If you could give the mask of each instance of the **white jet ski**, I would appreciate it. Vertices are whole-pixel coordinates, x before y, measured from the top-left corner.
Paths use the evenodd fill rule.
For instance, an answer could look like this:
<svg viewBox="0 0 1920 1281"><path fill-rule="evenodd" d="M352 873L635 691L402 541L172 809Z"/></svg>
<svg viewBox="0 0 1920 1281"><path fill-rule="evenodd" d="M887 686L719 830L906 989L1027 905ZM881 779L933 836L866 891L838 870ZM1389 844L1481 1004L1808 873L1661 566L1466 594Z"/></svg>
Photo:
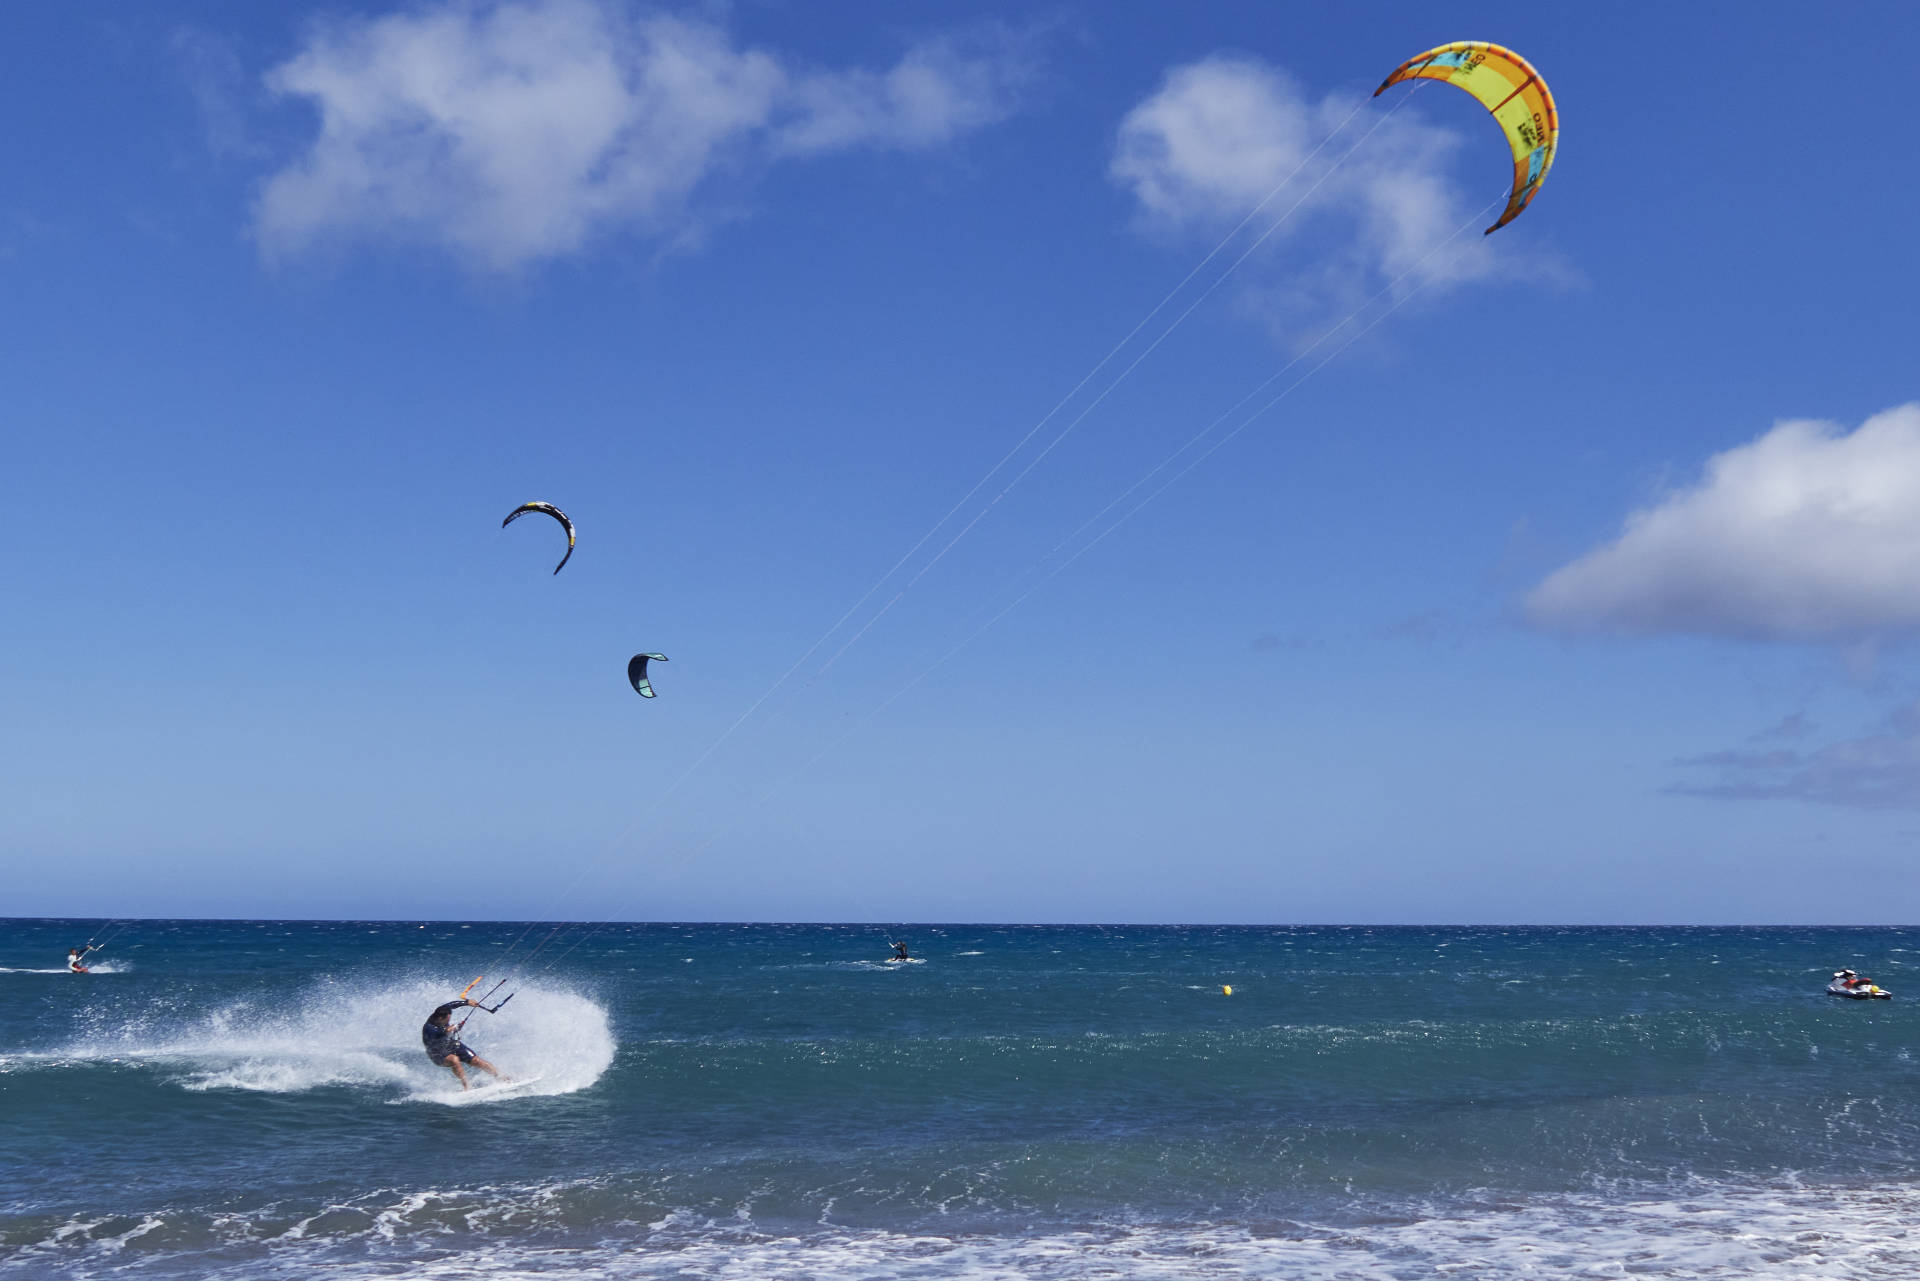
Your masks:
<svg viewBox="0 0 1920 1281"><path fill-rule="evenodd" d="M1861 981L1850 971L1842 971L1834 975L1833 980L1826 989L1829 994L1855 1000L1876 999L1891 999L1892 993L1870 982ZM1847 986L1848 979L1854 980L1854 986Z"/></svg>

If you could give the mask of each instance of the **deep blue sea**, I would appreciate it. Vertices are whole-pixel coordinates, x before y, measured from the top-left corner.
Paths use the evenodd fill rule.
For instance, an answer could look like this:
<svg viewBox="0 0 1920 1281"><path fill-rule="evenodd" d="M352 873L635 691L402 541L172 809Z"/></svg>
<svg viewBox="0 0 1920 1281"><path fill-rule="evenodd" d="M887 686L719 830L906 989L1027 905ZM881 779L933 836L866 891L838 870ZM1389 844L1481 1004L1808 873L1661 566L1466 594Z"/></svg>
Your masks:
<svg viewBox="0 0 1920 1281"><path fill-rule="evenodd" d="M420 1050L420 1022L477 974L506 974L549 929L492 923L138 921L119 927L90 976L63 973L64 954L99 923L0 920L0 1278L971 1278L1920 1277L1920 929L1744 929L631 925L567 928L525 968L499 1015L475 1014L465 1040L524 1086L466 1094ZM1822 990L1838 967L1851 965L1897 993L1890 1002L1842 1002ZM916 963L886 964L889 933L908 941Z"/></svg>

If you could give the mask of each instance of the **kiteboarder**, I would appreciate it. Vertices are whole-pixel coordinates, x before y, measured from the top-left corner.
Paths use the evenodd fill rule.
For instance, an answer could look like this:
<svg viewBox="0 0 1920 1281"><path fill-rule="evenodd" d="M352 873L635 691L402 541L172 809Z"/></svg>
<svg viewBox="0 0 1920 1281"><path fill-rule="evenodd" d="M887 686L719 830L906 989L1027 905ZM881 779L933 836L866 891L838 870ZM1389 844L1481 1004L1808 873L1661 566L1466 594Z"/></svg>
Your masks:
<svg viewBox="0 0 1920 1281"><path fill-rule="evenodd" d="M464 997L443 1004L434 1010L422 1028L422 1039L427 1055L435 1065L449 1068L460 1082L464 1090L471 1088L463 1064L471 1064L502 1080L508 1080L492 1064L478 1056L460 1041L456 1030L449 1025L451 1012L462 1007L485 1008L475 1001Z"/></svg>
<svg viewBox="0 0 1920 1281"><path fill-rule="evenodd" d="M894 951L894 957L891 959L904 961L910 959L907 944L903 941L896 941L891 944Z"/></svg>
<svg viewBox="0 0 1920 1281"><path fill-rule="evenodd" d="M87 973L91 972L88 966L84 964L86 955L93 950L98 950L99 945L89 944L82 948L69 950L67 965L68 971L76 973Z"/></svg>

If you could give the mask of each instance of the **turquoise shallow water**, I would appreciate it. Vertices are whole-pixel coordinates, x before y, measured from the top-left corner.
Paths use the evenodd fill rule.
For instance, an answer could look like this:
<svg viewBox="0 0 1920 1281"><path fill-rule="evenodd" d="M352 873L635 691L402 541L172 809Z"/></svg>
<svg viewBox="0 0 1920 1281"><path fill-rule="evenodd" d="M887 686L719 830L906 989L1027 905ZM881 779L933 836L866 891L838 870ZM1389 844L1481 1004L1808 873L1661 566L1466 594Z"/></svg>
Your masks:
<svg viewBox="0 0 1920 1281"><path fill-rule="evenodd" d="M1919 1274L1920 1064L1916 1060L1920 930L903 926L918 963L886 965L886 931L861 925L631 925L567 929L520 976L514 1002L466 1029L473 1048L531 1084L508 1096L466 1095L419 1050L420 1020L480 971L498 973L522 927L507 924L134 922L114 936L95 975L56 972L91 923L0 921L0 1277L954 1277L1903 1276ZM1892 1002L1846 1003L1823 995L1828 973L1848 964L1900 993Z"/></svg>

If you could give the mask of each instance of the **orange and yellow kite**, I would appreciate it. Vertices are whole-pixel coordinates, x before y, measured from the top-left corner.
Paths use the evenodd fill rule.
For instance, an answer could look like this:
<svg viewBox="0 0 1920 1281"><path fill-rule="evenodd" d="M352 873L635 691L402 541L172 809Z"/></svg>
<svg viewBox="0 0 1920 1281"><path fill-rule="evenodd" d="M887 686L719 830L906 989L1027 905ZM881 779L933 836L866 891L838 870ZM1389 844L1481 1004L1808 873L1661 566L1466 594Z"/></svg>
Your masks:
<svg viewBox="0 0 1920 1281"><path fill-rule="evenodd" d="M1535 69L1520 55L1499 45L1480 41L1458 41L1423 52L1395 69L1375 91L1375 95L1404 80L1427 79L1446 81L1473 95L1493 114L1507 137L1514 160L1514 182L1508 202L1499 219L1485 231L1489 234L1513 220L1525 209L1545 179L1557 149L1559 126L1553 96Z"/></svg>

